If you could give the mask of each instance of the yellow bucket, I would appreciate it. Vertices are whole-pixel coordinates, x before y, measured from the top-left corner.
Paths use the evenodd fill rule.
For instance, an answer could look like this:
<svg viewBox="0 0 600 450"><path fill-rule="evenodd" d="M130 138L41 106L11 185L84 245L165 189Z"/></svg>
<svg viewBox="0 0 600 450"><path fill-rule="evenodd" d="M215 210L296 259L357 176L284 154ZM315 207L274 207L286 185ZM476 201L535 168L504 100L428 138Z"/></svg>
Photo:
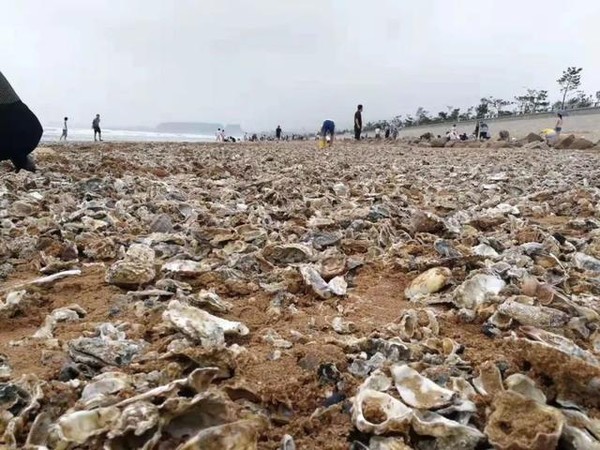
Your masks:
<svg viewBox="0 0 600 450"><path fill-rule="evenodd" d="M327 145L326 141L325 141L321 139L319 139L318 144L319 149L324 149Z"/></svg>

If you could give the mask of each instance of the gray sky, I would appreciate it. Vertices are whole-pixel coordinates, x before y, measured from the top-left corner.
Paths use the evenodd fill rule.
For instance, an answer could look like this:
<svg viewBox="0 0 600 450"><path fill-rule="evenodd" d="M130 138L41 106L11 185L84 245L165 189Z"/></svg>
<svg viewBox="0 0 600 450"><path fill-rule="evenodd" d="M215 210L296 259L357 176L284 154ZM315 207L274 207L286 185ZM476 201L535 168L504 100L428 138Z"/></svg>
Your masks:
<svg viewBox="0 0 600 450"><path fill-rule="evenodd" d="M276 127L316 129L324 119L331 118L343 127L351 125L356 103L365 104L364 121L389 118L397 114L413 113L420 104L434 114L450 105L465 107L477 103L482 96L513 97L528 88L549 89L553 101L560 95L555 81L569 64L583 67L583 88L592 94L600 90L600 22L600 1L594 0L301 0L0 0L0 68L26 103L46 122L60 122L63 115L69 115L75 123L88 124L98 111L105 127L121 125L154 125L162 121L195 121L241 123L246 131Z"/></svg>

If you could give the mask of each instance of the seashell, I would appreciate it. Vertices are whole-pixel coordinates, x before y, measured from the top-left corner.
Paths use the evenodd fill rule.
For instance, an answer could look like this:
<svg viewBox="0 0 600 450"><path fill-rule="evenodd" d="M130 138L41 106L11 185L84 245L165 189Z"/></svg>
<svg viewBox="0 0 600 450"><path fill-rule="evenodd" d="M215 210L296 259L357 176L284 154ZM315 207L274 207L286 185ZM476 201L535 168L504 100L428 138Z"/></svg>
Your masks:
<svg viewBox="0 0 600 450"><path fill-rule="evenodd" d="M247 335L249 331L245 325L239 322L231 321L214 316L200 309L186 305L176 300L171 300L163 314L163 319L192 339L199 341L203 347L207 347L223 345L225 340L225 335L234 334L241 336Z"/></svg>
<svg viewBox="0 0 600 450"><path fill-rule="evenodd" d="M437 267L428 270L415 278L406 289L404 293L407 298L412 301L416 301L420 298L439 291L447 285L451 275L450 269L443 267Z"/></svg>
<svg viewBox="0 0 600 450"><path fill-rule="evenodd" d="M108 406L113 399L109 395L117 393L131 386L132 382L130 376L121 372L106 372L97 376L89 383L84 387L79 401L84 409L91 409L100 406Z"/></svg>
<svg viewBox="0 0 600 450"><path fill-rule="evenodd" d="M456 307L474 309L491 299L491 297L498 295L506 284L502 279L492 275L481 274L477 274L464 282L454 291L453 298L453 302Z"/></svg>
<svg viewBox="0 0 600 450"><path fill-rule="evenodd" d="M264 248L261 255L268 261L274 264L281 265L285 265L303 263L307 263L313 259L313 255L311 250L309 247L302 244L287 244L283 245L271 245Z"/></svg>
<svg viewBox="0 0 600 450"><path fill-rule="evenodd" d="M208 272L212 269L211 265L204 262L199 262L191 260L176 260L165 263L160 270L163 272L169 272L179 274L186 276L192 276Z"/></svg>
<svg viewBox="0 0 600 450"><path fill-rule="evenodd" d="M189 302L191 305L205 308L214 312L222 313L226 313L230 311L233 306L231 303L222 300L216 293L209 291L203 290L189 297L188 298Z"/></svg>
<svg viewBox="0 0 600 450"><path fill-rule="evenodd" d="M565 325L569 321L569 316L565 313L557 309L541 306L535 306L526 304L519 301L519 297L512 297L499 305L497 311L503 315L511 318L524 325L529 325L543 327L560 327Z"/></svg>
<svg viewBox="0 0 600 450"><path fill-rule="evenodd" d="M353 401L352 412L352 421L358 430L365 433L373 433L378 435L395 432L404 432L409 429L412 416L413 410L391 396L387 394L370 389L365 388L358 391Z"/></svg>
<svg viewBox="0 0 600 450"><path fill-rule="evenodd" d="M396 365L391 368L391 373L396 387L402 399L406 404L415 408L424 409L431 409L444 407L452 403L456 396L454 392L442 387L425 377L407 365Z"/></svg>
<svg viewBox="0 0 600 450"><path fill-rule="evenodd" d="M248 450L256 448L259 432L266 427L266 423L265 419L260 418L258 419L249 419L211 427L202 430L193 437L178 447L178 450Z"/></svg>
<svg viewBox="0 0 600 450"><path fill-rule="evenodd" d="M556 450L564 424L564 419L561 413L555 409L532 400L512 391L505 391L495 397L492 405L493 411L489 418L484 431L492 445L499 450Z"/></svg>
<svg viewBox="0 0 600 450"><path fill-rule="evenodd" d="M144 343L123 339L116 340L101 338L84 338L76 338L68 342L68 348L69 356L76 362L82 363L94 367L112 366L119 367L129 365L133 359L144 347Z"/></svg>
<svg viewBox="0 0 600 450"><path fill-rule="evenodd" d="M418 435L434 437L438 448L453 449L474 450L477 446L485 440L485 435L473 427L461 424L430 411L421 411L416 410L413 412L412 427Z"/></svg>
<svg viewBox="0 0 600 450"><path fill-rule="evenodd" d="M126 287L137 286L146 284L150 282L155 278L156 274L154 267L154 261L155 257L154 250L143 244L132 244L128 250L123 260L118 261L108 268L106 275L106 282L119 286Z"/></svg>
<svg viewBox="0 0 600 450"><path fill-rule="evenodd" d="M567 355L575 357L595 366L599 366L600 364L599 360L594 355L578 346L568 338L536 328L532 326L523 326L519 328L526 336L536 342L559 351Z"/></svg>
<svg viewBox="0 0 600 450"><path fill-rule="evenodd" d="M280 450L296 450L296 446L293 437L287 434L283 436L281 445L279 449Z"/></svg>
<svg viewBox="0 0 600 450"><path fill-rule="evenodd" d="M504 387L500 371L494 362L487 361L480 366L480 375L476 378L473 379L473 385L480 394L486 396L494 396L504 391Z"/></svg>
<svg viewBox="0 0 600 450"><path fill-rule="evenodd" d="M573 255L572 260L574 266L579 269L588 271L593 272L600 272L600 260L597 259L591 256L587 255L583 253L578 252Z"/></svg>
<svg viewBox="0 0 600 450"><path fill-rule="evenodd" d="M339 296L343 296L346 294L347 284L343 277L339 276L332 279L329 283L325 282L319 273L314 267L307 265L302 265L300 268L300 272L306 285L311 287L314 293L323 299L327 299L334 295Z"/></svg>
<svg viewBox="0 0 600 450"><path fill-rule="evenodd" d="M86 316L87 312L77 304L73 304L66 307L53 310L51 314L47 316L42 326L34 333L33 338L40 339L52 339L54 329L59 322L70 322L77 321Z"/></svg>
<svg viewBox="0 0 600 450"><path fill-rule="evenodd" d="M341 317L335 317L332 321L332 327L335 332L339 334L350 334L356 332L356 325L352 322L346 321Z"/></svg>
<svg viewBox="0 0 600 450"><path fill-rule="evenodd" d="M104 408L100 408L88 411L75 411L64 415L59 418L57 424L57 430L59 439L68 443L83 444L91 438L108 432L116 422L120 415L120 411L117 407L111 406Z"/></svg>
<svg viewBox="0 0 600 450"><path fill-rule="evenodd" d="M540 403L545 404L546 402L546 397L542 391L538 388L533 380L523 374L515 373L506 378L505 382L507 389L511 390Z"/></svg>
<svg viewBox="0 0 600 450"><path fill-rule="evenodd" d="M388 437L372 436L369 441L369 446L368 450L412 450L412 448L405 443L403 438Z"/></svg>
<svg viewBox="0 0 600 450"><path fill-rule="evenodd" d="M472 253L475 255L482 256L482 257L494 259L499 257L499 255L497 251L492 247L488 245L484 244L479 244L471 249Z"/></svg>
<svg viewBox="0 0 600 450"><path fill-rule="evenodd" d="M564 425L561 437L561 445L563 445L566 450L600 450L600 442L589 432L585 429L578 428L570 425Z"/></svg>

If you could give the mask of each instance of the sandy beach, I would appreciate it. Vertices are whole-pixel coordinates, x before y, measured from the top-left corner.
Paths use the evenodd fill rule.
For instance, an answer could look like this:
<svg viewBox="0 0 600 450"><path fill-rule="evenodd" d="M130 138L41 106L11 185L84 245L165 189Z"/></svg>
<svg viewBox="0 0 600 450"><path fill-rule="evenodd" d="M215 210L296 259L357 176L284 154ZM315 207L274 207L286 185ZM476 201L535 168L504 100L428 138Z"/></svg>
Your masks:
<svg viewBox="0 0 600 450"><path fill-rule="evenodd" d="M20 386L29 396L39 385L41 400L10 433L19 448L24 445L35 417L44 411L53 422L68 423L72 411L85 409L82 392L102 374L123 373L109 389L96 385L96 404L111 405L188 376L199 368L217 367L204 387L210 394L212 417L190 420L191 387L173 391L183 412L174 413L158 434L164 448L175 448L208 425L231 424L250 444L242 448L276 449L287 433L301 449L358 449L385 433L400 448L459 448L425 446L440 436L414 418L427 411L463 405L463 412L446 414L475 447L502 441L499 422L516 427L502 412L503 403L513 399L503 391L519 373L562 415L562 405L575 404L590 418L600 418L600 398L593 386L600 376L598 357L600 245L599 175L600 153L594 151L511 148L424 148L399 142L342 142L322 152L313 141L234 144L121 143L51 145L34 151L39 173L12 174L7 163L0 164L0 300L0 348L4 386ZM386 408L366 398L360 418L355 399L367 377L392 377L397 387L380 394L407 401L404 393L412 388L390 370L407 364L453 397L444 402L416 399L412 421L386 429ZM95 448L111 440L98 424L95 435L61 438L73 448ZM554 415L529 402L529 418L544 417L550 433L555 431ZM56 430L37 430L40 444L56 449ZM566 339L561 344L544 333L557 333ZM454 442L449 428L441 428L447 442ZM559 426L579 427L566 416ZM34 281L57 273L63 278Z"/></svg>

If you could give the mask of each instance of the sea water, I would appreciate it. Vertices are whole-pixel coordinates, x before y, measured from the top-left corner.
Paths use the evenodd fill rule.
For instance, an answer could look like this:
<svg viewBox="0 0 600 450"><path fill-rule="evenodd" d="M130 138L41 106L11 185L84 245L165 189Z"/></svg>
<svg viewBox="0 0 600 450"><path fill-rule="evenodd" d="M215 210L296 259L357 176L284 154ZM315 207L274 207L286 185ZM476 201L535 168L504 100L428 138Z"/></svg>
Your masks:
<svg viewBox="0 0 600 450"><path fill-rule="evenodd" d="M168 133L157 132L109 129L102 128L102 139L106 141L121 142L128 142L141 141L148 142L152 141L165 142L211 142L215 141L215 136L202 135L198 134ZM68 130L68 141L93 141L94 134L92 129L72 128ZM62 129L57 127L45 127L42 141L58 141L62 133Z"/></svg>

